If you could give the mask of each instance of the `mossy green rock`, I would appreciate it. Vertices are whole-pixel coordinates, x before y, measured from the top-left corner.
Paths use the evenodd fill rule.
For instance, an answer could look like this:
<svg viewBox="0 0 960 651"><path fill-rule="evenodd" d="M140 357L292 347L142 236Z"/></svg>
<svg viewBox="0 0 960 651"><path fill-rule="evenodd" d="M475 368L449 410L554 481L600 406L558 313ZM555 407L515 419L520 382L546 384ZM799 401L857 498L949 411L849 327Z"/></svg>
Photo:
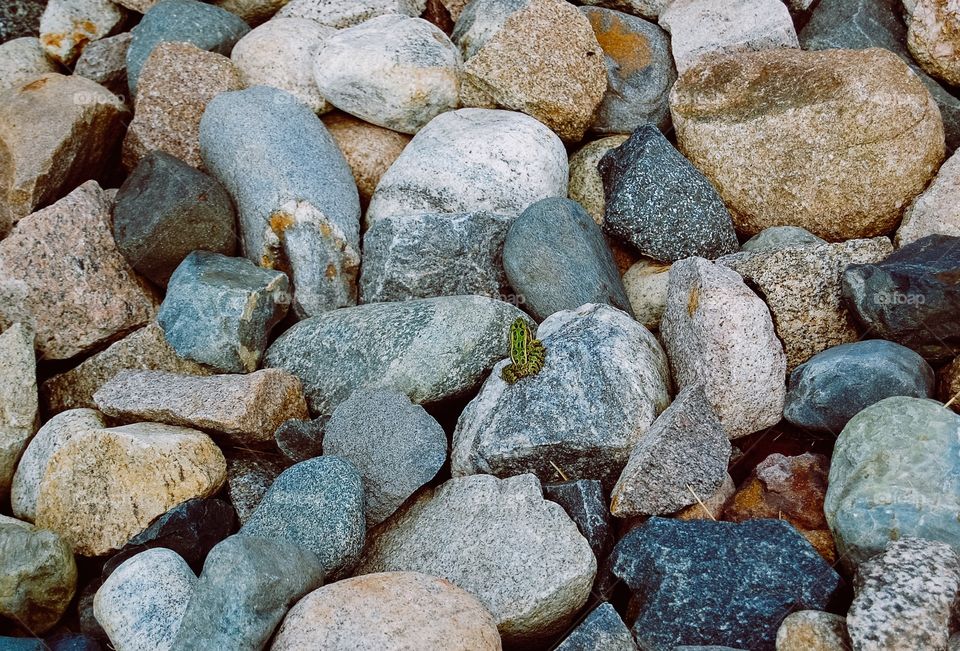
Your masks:
<svg viewBox="0 0 960 651"><path fill-rule="evenodd" d="M824 506L825 515L845 564L852 567L883 550L889 541L908 537L942 541L960 552L960 417L933 400L904 397L891 397L866 408L849 421L837 440L829 476L829 485Z"/></svg>

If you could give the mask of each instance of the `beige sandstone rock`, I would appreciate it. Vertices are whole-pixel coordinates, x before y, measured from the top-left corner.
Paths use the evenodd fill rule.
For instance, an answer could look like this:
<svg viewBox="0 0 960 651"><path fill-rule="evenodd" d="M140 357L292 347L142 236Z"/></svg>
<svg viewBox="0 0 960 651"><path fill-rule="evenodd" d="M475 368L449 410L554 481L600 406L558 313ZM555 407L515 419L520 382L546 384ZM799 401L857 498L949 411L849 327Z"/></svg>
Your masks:
<svg viewBox="0 0 960 651"><path fill-rule="evenodd" d="M642 258L630 267L624 274L622 278L628 299L636 319L650 330L658 330L666 306L668 282L670 266L647 258Z"/></svg>
<svg viewBox="0 0 960 651"><path fill-rule="evenodd" d="M33 342L34 338L31 329L18 322L0 334L0 502L7 495L21 454L36 431L39 422L35 358Z"/></svg>
<svg viewBox="0 0 960 651"><path fill-rule="evenodd" d="M809 610L801 610L788 615L781 624L776 637L776 651L849 651L851 647L845 618L832 613Z"/></svg>
<svg viewBox="0 0 960 651"><path fill-rule="evenodd" d="M913 57L928 73L953 85L960 85L960 2L956 0L912 0L904 3L909 14L907 22L908 29L907 45Z"/></svg>
<svg viewBox="0 0 960 651"><path fill-rule="evenodd" d="M324 117L323 122L347 160L357 184L361 199L364 204L368 203L381 177L402 152L407 143L411 140L410 136L368 123L344 113L337 112Z"/></svg>
<svg viewBox="0 0 960 651"><path fill-rule="evenodd" d="M895 238L895 245L899 248L930 234L940 234L960 237L960 154L954 154L941 166L937 175L925 191L914 199L907 208Z"/></svg>
<svg viewBox="0 0 960 651"><path fill-rule="evenodd" d="M27 83L46 73L55 72L59 69L52 60L48 58L36 37L21 37L0 44L0 90Z"/></svg>

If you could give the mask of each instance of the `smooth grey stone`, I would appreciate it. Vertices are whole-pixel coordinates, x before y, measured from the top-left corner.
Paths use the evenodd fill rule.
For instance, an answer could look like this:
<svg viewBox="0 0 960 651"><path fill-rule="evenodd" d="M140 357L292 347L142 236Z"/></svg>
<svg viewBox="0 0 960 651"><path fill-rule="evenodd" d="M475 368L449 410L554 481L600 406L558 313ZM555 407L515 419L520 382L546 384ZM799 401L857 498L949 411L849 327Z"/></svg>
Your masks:
<svg viewBox="0 0 960 651"><path fill-rule="evenodd" d="M194 251L179 265L171 278L157 318L168 342L180 356L210 366L227 373L244 373L256 370L266 347L270 330L285 316L290 303L289 285L286 275L280 272L259 268L246 259L226 257L217 253Z"/></svg>
<svg viewBox="0 0 960 651"><path fill-rule="evenodd" d="M920 355L905 347L885 340L876 339L835 346L819 353L790 373L784 416L788 421L807 430L838 435L849 420L863 409L885 398L893 396L906 396L918 398L934 398L936 384L934 371Z"/></svg>
<svg viewBox="0 0 960 651"><path fill-rule="evenodd" d="M670 125L669 92L677 77L670 46L670 36L658 25L633 15L599 7L581 7L580 11L588 18L604 51L608 85L590 130L600 134L628 134L647 123L654 125L666 133Z"/></svg>
<svg viewBox="0 0 960 651"><path fill-rule="evenodd" d="M267 350L266 365L285 369L300 378L313 416L328 415L357 388L391 388L406 394L415 403L431 403L468 394L480 384L494 364L509 354L508 334L512 322L524 314L512 305L479 296L459 296L415 300L397 303L376 303L329 312L300 322L281 335Z"/></svg>
<svg viewBox="0 0 960 651"><path fill-rule="evenodd" d="M296 462L304 461L322 455L323 436L328 418L322 417L311 420L302 420L290 419L282 423L274 433L274 439L281 452L290 460Z"/></svg>
<svg viewBox="0 0 960 651"><path fill-rule="evenodd" d="M595 556L599 561L607 557L615 542L614 532L602 483L596 480L579 479L571 481L543 485L544 497L561 505L590 544Z"/></svg>
<svg viewBox="0 0 960 651"><path fill-rule="evenodd" d="M511 292L502 261L504 239L515 217L482 211L454 214L433 213L386 216L374 222L363 237L363 262L360 280L360 303L395 301L441 296L482 295L502 299Z"/></svg>
<svg viewBox="0 0 960 651"><path fill-rule="evenodd" d="M902 538L923 538L947 543L960 552L960 454L960 417L937 401L906 397L891 397L874 404L860 412L849 421L837 439L832 457L824 506L824 513L834 538L841 563L849 569L883 550L889 541Z"/></svg>
<svg viewBox="0 0 960 651"><path fill-rule="evenodd" d="M960 99L928 75L913 59L907 47L907 29L903 19L903 8L901 0L821 0L816 6L808 22L798 35L801 47L806 50L817 50L833 48L860 49L875 47L887 49L897 54L914 70L930 91L939 106L943 120L947 147L951 151L960 146Z"/></svg>
<svg viewBox="0 0 960 651"><path fill-rule="evenodd" d="M412 404L407 396L392 390L376 389L359 389L337 407L327 423L323 443L324 453L348 460L357 468L363 481L365 512L367 527L372 527L386 519L418 489L434 478L447 460L447 437L439 423L419 405Z"/></svg>
<svg viewBox="0 0 960 651"><path fill-rule="evenodd" d="M813 246L826 243L827 242L803 228L794 226L773 226L765 229L749 239L740 247L741 251L757 252L764 251L774 251L779 249L800 246Z"/></svg>
<svg viewBox="0 0 960 651"><path fill-rule="evenodd" d="M172 648L178 651L207 651L211 649L238 651L259 651L263 649L290 607L306 594L323 585L323 571L321 562L312 552L286 540L234 535L224 540L211 550L183 616L182 622Z"/></svg>
<svg viewBox="0 0 960 651"><path fill-rule="evenodd" d="M290 541L317 555L324 575L337 576L349 570L357 559L363 547L365 536L363 486L361 476L351 463L338 457L323 456L296 464L280 474L270 487L258 506L239 531L241 535Z"/></svg>
<svg viewBox="0 0 960 651"><path fill-rule="evenodd" d="M694 256L712 259L738 251L739 247L731 216L710 181L673 147L655 126L645 125L637 129L625 143L603 155L598 165L606 196L604 230L608 235L633 245L643 254L660 261L670 262Z"/></svg>
<svg viewBox="0 0 960 651"><path fill-rule="evenodd" d="M135 95L138 78L143 66L153 49L161 42L184 42L192 44L202 50L210 51L229 56L234 44L250 30L249 26L239 17L221 8L195 0L162 0L151 7L132 31L133 37L126 55L127 76L131 95Z"/></svg>
<svg viewBox="0 0 960 651"><path fill-rule="evenodd" d="M209 102L201 120L199 142L205 167L226 186L237 207L244 255L261 266L288 271L294 292L294 313L301 318L355 303L359 256L359 229L360 207L358 190L346 159L317 115L287 92L261 85L241 91L222 93Z"/></svg>
<svg viewBox="0 0 960 651"><path fill-rule="evenodd" d="M498 362L477 396L462 412L453 435L451 470L453 477L482 473L503 477L532 472L544 482L560 480L560 473L582 479L598 479L609 489L613 486L634 447L660 412L669 405L669 373L666 355L655 337L626 313L603 304L587 304L575 310L555 313L542 323L535 334L545 347L545 364L539 372L510 385L500 376L509 359Z"/></svg>
<svg viewBox="0 0 960 651"><path fill-rule="evenodd" d="M522 301L523 307L539 321L558 311L575 309L587 303L606 303L632 314L632 310L611 252L599 226L577 202L563 198L547 198L532 204L509 227L503 249L503 265L510 283Z"/></svg>
<svg viewBox="0 0 960 651"><path fill-rule="evenodd" d="M637 651L632 635L612 605L605 601L597 606L553 651Z"/></svg>
<svg viewBox="0 0 960 651"><path fill-rule="evenodd" d="M157 150L146 155L121 186L115 198L113 214L113 234L120 251L135 270L160 286L165 287L177 266L194 250L206 250L233 257L237 249L236 218L230 197L219 182L167 153Z"/></svg>

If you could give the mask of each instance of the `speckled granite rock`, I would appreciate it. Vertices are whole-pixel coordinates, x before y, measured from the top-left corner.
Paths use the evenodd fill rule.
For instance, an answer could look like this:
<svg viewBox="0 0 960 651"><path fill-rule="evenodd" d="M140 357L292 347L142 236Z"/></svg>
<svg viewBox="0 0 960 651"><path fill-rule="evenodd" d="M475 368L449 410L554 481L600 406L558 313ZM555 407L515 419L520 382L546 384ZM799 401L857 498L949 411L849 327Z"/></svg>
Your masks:
<svg viewBox="0 0 960 651"><path fill-rule="evenodd" d="M126 69L126 52L132 40L132 32L123 32L114 36L107 37L87 44L74 66L74 74L88 79L102 85L117 96L125 98L128 92Z"/></svg>
<svg viewBox="0 0 960 651"><path fill-rule="evenodd" d="M152 319L156 309L156 299L143 281L138 278L118 250L111 233L110 218L111 204L108 196L94 180L83 184L66 197L22 220L0 244L0 325L21 321L35 329L37 353L48 359L66 359L93 349L145 324Z"/></svg>
<svg viewBox="0 0 960 651"><path fill-rule="evenodd" d="M592 610L583 621L564 638L554 651L637 651L631 632L626 626L613 606L606 602L602 602L599 606Z"/></svg>
<svg viewBox="0 0 960 651"><path fill-rule="evenodd" d="M290 461L282 456L268 451L234 448L227 451L227 494L241 524L245 523L253 513L276 478L291 465Z"/></svg>
<svg viewBox="0 0 960 651"><path fill-rule="evenodd" d="M291 17L306 18L322 24L339 29L347 28L376 17L388 14L397 14L415 17L421 14L425 5L425 0L353 0L347 3L325 0L292 0L278 12L277 17Z"/></svg>
<svg viewBox="0 0 960 651"><path fill-rule="evenodd" d="M4 500L9 492L19 458L36 431L39 423L34 337L30 328L18 323L5 330L0 336L0 499Z"/></svg>
<svg viewBox="0 0 960 651"><path fill-rule="evenodd" d="M584 0L583 5L599 6L614 9L645 18L649 20L656 20L657 16L668 6L669 0Z"/></svg>
<svg viewBox="0 0 960 651"><path fill-rule="evenodd" d="M954 154L941 167L931 184L907 206L900 226L896 233L895 241L896 247L902 247L930 234L939 234L953 236L960 236L960 215L955 208L960 202L960 155Z"/></svg>
<svg viewBox="0 0 960 651"><path fill-rule="evenodd" d="M283 422L274 432L274 439L281 453L293 462L303 461L322 455L322 443L328 416L315 419L291 419Z"/></svg>
<svg viewBox="0 0 960 651"><path fill-rule="evenodd" d="M832 613L812 610L802 610L790 614L782 622L777 632L776 643L776 651L850 651L851 647L845 618Z"/></svg>
<svg viewBox="0 0 960 651"><path fill-rule="evenodd" d="M597 166L602 157L609 151L623 144L630 137L626 135L615 135L605 137L588 143L571 156L569 160L569 175L568 198L578 202L587 211L598 225L602 225L605 211L605 193L602 179Z"/></svg>
<svg viewBox="0 0 960 651"><path fill-rule="evenodd" d="M725 505L736 491L736 486L731 476L727 473L720 488L711 495L703 496L698 495L699 501L677 512L673 517L680 520L715 520L720 519Z"/></svg>
<svg viewBox="0 0 960 651"><path fill-rule="evenodd" d="M71 66L87 44L121 30L126 17L126 10L109 0L49 0L40 19L39 36L41 44L50 58L66 66Z"/></svg>
<svg viewBox="0 0 960 651"><path fill-rule="evenodd" d="M579 479L543 485L544 497L559 504L575 523L582 535L586 538L599 562L607 556L615 543L614 530L607 504L607 498L601 482L597 480Z"/></svg>
<svg viewBox="0 0 960 651"><path fill-rule="evenodd" d="M54 62L48 58L36 37L22 37L0 43L0 90L5 90L12 87L27 83L46 73L57 72L58 68Z"/></svg>
<svg viewBox="0 0 960 651"><path fill-rule="evenodd" d="M367 206L381 178L411 140L410 136L368 123L342 112L334 112L323 116L323 123L343 154L351 170L358 189L362 205Z"/></svg>

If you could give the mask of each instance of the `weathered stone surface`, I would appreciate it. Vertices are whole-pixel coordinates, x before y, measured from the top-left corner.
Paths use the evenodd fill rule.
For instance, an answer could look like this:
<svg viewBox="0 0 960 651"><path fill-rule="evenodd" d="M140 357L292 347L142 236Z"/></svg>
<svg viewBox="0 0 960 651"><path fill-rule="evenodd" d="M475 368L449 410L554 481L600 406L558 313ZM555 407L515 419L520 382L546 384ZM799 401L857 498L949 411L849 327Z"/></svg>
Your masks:
<svg viewBox="0 0 960 651"><path fill-rule="evenodd" d="M313 416L328 415L357 388L391 388L406 394L416 403L431 403L467 394L478 386L494 364L509 354L508 333L511 322L524 315L517 308L502 302L478 296L456 296L392 303L378 303L330 312L300 322L281 335L267 351L265 366L285 369L300 378Z"/></svg>
<svg viewBox="0 0 960 651"><path fill-rule="evenodd" d="M506 299L512 292L503 263L504 240L515 217L482 211L457 214L432 213L387 216L375 221L363 236L363 262L360 280L360 303L405 300L440 296L477 295Z"/></svg>
<svg viewBox="0 0 960 651"><path fill-rule="evenodd" d="M308 413L300 382L297 378L279 369L264 369L247 375L216 375L203 377L149 370L121 372L101 387L93 397L97 407L105 414L124 422L150 421L204 430L232 445L255 445L273 441L274 430L288 418L307 418Z"/></svg>
<svg viewBox="0 0 960 651"><path fill-rule="evenodd" d="M659 16L658 22L670 35L670 43L678 71L682 74L706 56L739 52L746 52L779 48L800 48L792 19L786 5L778 0L674 0Z"/></svg>
<svg viewBox="0 0 960 651"><path fill-rule="evenodd" d="M244 254L260 266L287 272L294 287L294 313L299 317L312 316L325 311L354 304L359 263L359 197L351 172L337 145L315 114L285 91L259 86L239 92L224 93L210 102L201 122L200 143L205 166L226 186L238 209Z"/></svg>
<svg viewBox="0 0 960 651"><path fill-rule="evenodd" d="M364 510L367 527L375 526L391 515L415 491L435 477L447 460L447 440L442 426L420 406L412 404L405 394L389 390L361 390L355 392L335 409L325 428L323 443L324 454L337 456L351 462L360 473L364 489Z"/></svg>
<svg viewBox="0 0 960 651"><path fill-rule="evenodd" d="M935 103L919 78L893 53L877 49L809 52L793 48L710 57L681 76L671 92L671 110L680 150L715 184L740 233L750 237L768 226L798 225L825 239L835 241L881 235L895 227L905 205L924 188L944 158L944 128ZM898 102L889 102L890 92L897 94Z"/></svg>
<svg viewBox="0 0 960 651"><path fill-rule="evenodd" d="M237 247L236 218L231 199L221 184L177 158L158 149L145 155L124 182L117 194L113 211L113 234L120 251L135 270L160 286L165 287L177 266L194 250L212 251L228 256L234 255ZM163 52L167 45L162 45L156 52ZM145 92L141 97L141 104L147 96Z"/></svg>
<svg viewBox="0 0 960 651"><path fill-rule="evenodd" d="M656 20L658 15L669 5L669 0L584 0L583 4L585 5L605 7L645 18L649 20Z"/></svg>
<svg viewBox="0 0 960 651"><path fill-rule="evenodd" d="M335 33L335 29L321 25L312 20L301 18L277 18L266 22L253 30L238 41L231 52L230 58L238 70L245 86L267 85L286 91L308 106L315 114L329 111L332 107L318 89L313 72L314 61L325 40Z"/></svg>
<svg viewBox="0 0 960 651"><path fill-rule="evenodd" d="M772 648L780 621L794 609L823 609L840 586L841 578L789 524L778 520L754 520L739 524L706 520L680 521L655 517L632 530L619 542L612 555L612 574L626 584L632 593L631 612L635 613L632 631L641 648L673 648L675 644L726 645L738 648Z"/></svg>
<svg viewBox="0 0 960 651"><path fill-rule="evenodd" d="M250 25L255 26L270 20L289 0L215 0L210 4L214 4L238 16Z"/></svg>
<svg viewBox="0 0 960 651"><path fill-rule="evenodd" d="M720 488L711 495L698 495L698 501L676 513L673 517L680 520L688 520L703 519L718 520L721 516L726 502L736 493L736 486L731 476L727 473Z"/></svg>
<svg viewBox="0 0 960 651"><path fill-rule="evenodd" d="M693 256L711 259L737 251L738 244L731 217L712 184L671 145L657 128L651 125L643 125L624 144L606 153L599 161L598 168L602 177L606 198L603 228L613 238L632 244L643 254L655 259L669 262Z"/></svg>
<svg viewBox="0 0 960 651"><path fill-rule="evenodd" d="M313 420L303 419L291 419L280 424L274 433L274 438L278 448L289 459L294 462L304 461L322 454L322 442L328 418L322 417Z"/></svg>
<svg viewBox="0 0 960 651"><path fill-rule="evenodd" d="M70 546L54 532L34 527L27 523L0 514L0 615L18 622L28 630L37 633L46 632L60 619L73 597L76 588L77 570Z"/></svg>
<svg viewBox="0 0 960 651"><path fill-rule="evenodd" d="M607 556L615 543L613 527L610 517L605 492L601 483L597 480L580 479L571 481L543 485L544 497L559 504L575 523L582 535L586 538L599 562Z"/></svg>
<svg viewBox="0 0 960 651"><path fill-rule="evenodd" d="M273 483L256 510L244 524L240 533L247 536L290 541L317 555L323 575L330 579L346 573L354 566L364 545L365 531L363 486L361 477L356 468L347 460L332 456L323 456L296 464L282 473Z"/></svg>
<svg viewBox="0 0 960 651"><path fill-rule="evenodd" d="M45 4L42 0L11 0L0 5L0 40L5 40L26 36L37 36L39 23Z"/></svg>
<svg viewBox="0 0 960 651"><path fill-rule="evenodd" d="M32 330L18 322L0 334L0 500L4 500L9 492L19 458L39 426L36 368Z"/></svg>
<svg viewBox="0 0 960 651"><path fill-rule="evenodd" d="M48 58L36 37L22 37L0 43L0 90L5 90L12 87L27 83L44 74L58 71L56 64Z"/></svg>
<svg viewBox="0 0 960 651"><path fill-rule="evenodd" d="M90 350L147 323L154 315L156 304L154 295L135 274L118 250L111 233L109 197L95 181L83 184L66 197L22 220L0 244L0 325L22 322L35 329L37 353L48 359L66 359Z"/></svg>
<svg viewBox="0 0 960 651"><path fill-rule="evenodd" d="M774 251L784 248L788 248L796 246L814 246L827 243L826 241L814 235L803 228L792 226L773 226L764 229L749 239L741 245L741 252L751 252Z"/></svg>
<svg viewBox="0 0 960 651"><path fill-rule="evenodd" d="M557 480L560 472L572 478L601 480L607 488L611 488L633 449L659 413L669 405L669 383L667 359L655 337L625 313L607 305L588 304L576 309L557 313L542 322L536 334L546 350L545 364L539 372L510 385L500 376L509 359L496 364L478 395L462 412L452 439L451 472L454 476L484 473L505 477L526 473L536 474L543 482Z"/></svg>
<svg viewBox="0 0 960 651"><path fill-rule="evenodd" d="M809 430L837 435L851 418L863 409L885 398L893 396L909 396L919 398L934 397L935 385L934 371L920 355L903 346L880 339L837 345L820 353L795 369L790 375L784 417L793 424Z"/></svg>
<svg viewBox="0 0 960 651"><path fill-rule="evenodd" d="M623 284L635 318L647 328L652 331L658 329L667 303L670 265L660 263L644 258L629 267L622 277Z"/></svg>
<svg viewBox="0 0 960 651"><path fill-rule="evenodd" d="M951 615L960 596L960 560L955 549L944 543L912 538L891 541L882 553L859 565L853 584L855 596L847 616L850 637L856 649L946 649L951 628Z"/></svg>
<svg viewBox="0 0 960 651"><path fill-rule="evenodd" d="M342 29L356 25L376 17L389 14L398 14L413 17L418 16L423 12L425 0L353 0L347 4L336 0L292 0L278 12L277 17L291 17L306 18L327 26Z"/></svg>
<svg viewBox="0 0 960 651"><path fill-rule="evenodd" d="M324 116L323 123L343 154L351 170L358 189L362 205L367 206L381 178L401 153L411 139L410 136L371 124L342 112L335 112Z"/></svg>
<svg viewBox="0 0 960 651"><path fill-rule="evenodd" d="M569 173L568 198L578 202L587 211L598 225L602 225L605 211L605 193L602 180L597 165L603 156L609 151L621 145L628 139L629 135L616 135L605 137L588 143L569 158Z"/></svg>
<svg viewBox="0 0 960 651"><path fill-rule="evenodd" d="M670 52L670 38L661 28L640 18L608 9L586 6L580 10L589 20L604 54L607 76L607 89L589 130L599 133L631 133L645 123L650 123L665 131L669 128L670 118L668 101L670 88L676 79L676 71Z"/></svg>
<svg viewBox="0 0 960 651"><path fill-rule="evenodd" d="M566 195L568 168L566 151L560 139L537 120L514 112L482 109L462 109L439 115L417 134L383 176L372 198L366 217L368 225L385 216L430 213L458 213L485 210L500 214L517 215L533 202L548 197Z"/></svg>
<svg viewBox="0 0 960 651"><path fill-rule="evenodd" d="M184 560L174 551L162 548L147 550L127 560L117 568L97 591L94 601L94 614L115 648L124 651L171 651L176 648L173 643L189 599L197 583L197 578Z"/></svg>
<svg viewBox="0 0 960 651"><path fill-rule="evenodd" d="M288 613L271 647L273 651L313 648L335 651L375 651L406 648L428 651L440 651L453 648L480 651L500 651L501 644L495 621L483 605L474 596L443 579L416 572L385 572L350 578L319 589L306 596Z"/></svg>
<svg viewBox="0 0 960 651"><path fill-rule="evenodd" d="M211 366L221 371L240 373L253 371L258 368L268 341L269 332L286 314L291 301L287 277L284 273L258 267L244 258L231 258L207 251L194 251L179 265L170 280L165 298L157 315L157 321L173 349L182 357Z"/></svg>
<svg viewBox="0 0 960 651"><path fill-rule="evenodd" d="M719 261L734 270L762 295L773 317L777 335L782 342L787 358L787 370L791 371L817 353L840 344L855 342L861 338L854 318L841 301L841 280L844 270L849 264L878 262L893 250L888 237L814 246L793 246L773 251L748 252L725 257Z"/></svg>
<svg viewBox="0 0 960 651"><path fill-rule="evenodd" d="M907 46L914 59L926 72L949 85L956 86L960 85L960 16L955 5L947 0L915 0L904 3L907 13Z"/></svg>
<svg viewBox="0 0 960 651"><path fill-rule="evenodd" d="M422 19L391 14L374 18L354 27L338 31L325 40L315 58L314 75L319 92L334 106L368 122L400 132L414 134L437 115L457 107L461 61L458 49L439 28Z"/></svg>
<svg viewBox="0 0 960 651"><path fill-rule="evenodd" d="M36 525L58 532L71 545L75 553L86 556L101 555L121 547L133 536L145 529L152 520L180 502L196 497L207 497L217 492L224 483L226 468L223 454L206 435L194 430L151 423L140 423L113 428L87 430L72 437L57 448L50 458L41 482L36 508Z"/></svg>
<svg viewBox="0 0 960 651"><path fill-rule="evenodd" d="M74 74L83 77L100 84L119 97L124 98L128 92L126 70L126 52L132 39L132 32L122 32L122 33L87 44L74 66Z"/></svg>
<svg viewBox="0 0 960 651"><path fill-rule="evenodd" d="M227 494L236 511L241 524L245 523L254 512L268 490L279 475L292 464L282 455L268 453L269 451L235 448L228 451L227 462Z"/></svg>
<svg viewBox="0 0 960 651"><path fill-rule="evenodd" d="M630 631L623 622L616 610L608 602L603 602L596 608L556 647L556 651L636 651L636 646Z"/></svg>
<svg viewBox="0 0 960 651"><path fill-rule="evenodd" d="M213 648L255 651L264 648L288 609L302 597L323 583L323 571L320 561L315 554L289 541L234 535L219 543L209 554L195 589L187 605L172 648L178 651L205 651Z"/></svg>
<svg viewBox="0 0 960 651"><path fill-rule="evenodd" d="M40 19L39 34L41 45L50 58L66 66L72 65L85 47L87 43L98 40L120 29L126 17L125 10L109 0L49 0Z"/></svg>
<svg viewBox="0 0 960 651"><path fill-rule="evenodd" d="M601 47L588 20L572 5L562 0L529 0L506 18L498 30L488 36L474 54L467 56L463 69L464 81L476 89L480 97L461 96L465 105L494 105L528 114L544 123L565 140L576 141L582 138L602 100L607 87L607 75ZM475 12L482 13L487 5L497 3L501 0L476 0ZM470 101L482 98L482 102Z"/></svg>
<svg viewBox="0 0 960 651"><path fill-rule="evenodd" d="M717 415L700 385L692 385L683 389L671 404L654 422L634 447L613 491L610 510L613 515L621 518L672 513L696 502L698 495L712 495L720 489L726 477L731 445Z"/></svg>
<svg viewBox="0 0 960 651"><path fill-rule="evenodd" d="M206 107L214 97L224 92L241 90L244 86L240 72L227 57L198 48L190 43L164 42L156 45L142 67L138 84L134 117L123 142L122 161L127 170L133 169L146 154L155 150L163 151L198 169L203 166L199 141L200 123Z"/></svg>
<svg viewBox="0 0 960 651"><path fill-rule="evenodd" d="M586 601L596 572L596 561L588 544L559 505L543 499L539 481L530 474L502 480L484 474L452 479L437 488L422 494L417 500L376 529L356 575L390 571L416 571L444 578L477 597L492 614L505 644L522 643L559 633Z"/></svg>
<svg viewBox="0 0 960 651"><path fill-rule="evenodd" d="M802 610L790 614L782 622L777 632L776 641L776 651L850 651L851 647L845 618L828 612L809 610Z"/></svg>
<svg viewBox="0 0 960 651"><path fill-rule="evenodd" d="M208 375L212 372L202 365L179 357L165 339L163 331L156 323L152 322L86 359L73 369L53 376L43 382L40 388L40 397L46 413L58 413L66 410L94 406L93 395L104 383L123 370L161 370L173 373L197 375Z"/></svg>
<svg viewBox="0 0 960 651"><path fill-rule="evenodd" d="M674 381L678 390L700 383L730 439L757 432L778 422L782 415L786 390L785 383L786 360L782 346L776 335L769 310L737 273L701 258L689 258L673 264L669 273L668 298L661 324L661 333L670 362Z"/></svg>
<svg viewBox="0 0 960 651"><path fill-rule="evenodd" d="M960 324L954 318L960 308L960 289L954 279L960 270L960 237L941 235L929 235L899 249L882 260L850 265L843 271L842 290L844 304L855 316L863 328L872 334L909 347L928 359L942 361L951 359L960 353Z"/></svg>
<svg viewBox="0 0 960 651"><path fill-rule="evenodd" d="M897 247L906 246L927 235L938 234L953 236L960 236L960 213L956 210L960 202L960 155L954 154L941 167L931 184L907 206L900 226L896 233L895 242Z"/></svg>
<svg viewBox="0 0 960 651"><path fill-rule="evenodd" d="M935 401L904 397L890 397L866 408L849 421L837 440L832 458L824 511L843 563L851 568L881 551L889 541L904 538L924 538L948 543L956 550L960 550L960 523L955 515L960 511L960 417Z"/></svg>
<svg viewBox="0 0 960 651"><path fill-rule="evenodd" d="M250 30L249 26L237 16L218 7L196 0L162 0L152 6L133 30L133 38L126 55L128 82L131 95L137 94L139 76L154 48L165 41L191 44L202 50L229 56L234 44Z"/></svg>
<svg viewBox="0 0 960 651"><path fill-rule="evenodd" d="M631 308L610 250L600 229L585 210L574 201L562 198L548 198L529 205L509 227L502 250L503 266L510 284L516 293L523 298L523 307L539 321L561 310L572 310L588 303L606 303L629 313Z"/></svg>
<svg viewBox="0 0 960 651"><path fill-rule="evenodd" d="M123 132L123 124L129 115L122 102L102 86L77 75L66 76L56 73L48 73L0 92L0 144L5 152L0 171L0 234L5 234L12 224L31 213L38 207L53 203L88 179L97 177L106 167Z"/></svg>

